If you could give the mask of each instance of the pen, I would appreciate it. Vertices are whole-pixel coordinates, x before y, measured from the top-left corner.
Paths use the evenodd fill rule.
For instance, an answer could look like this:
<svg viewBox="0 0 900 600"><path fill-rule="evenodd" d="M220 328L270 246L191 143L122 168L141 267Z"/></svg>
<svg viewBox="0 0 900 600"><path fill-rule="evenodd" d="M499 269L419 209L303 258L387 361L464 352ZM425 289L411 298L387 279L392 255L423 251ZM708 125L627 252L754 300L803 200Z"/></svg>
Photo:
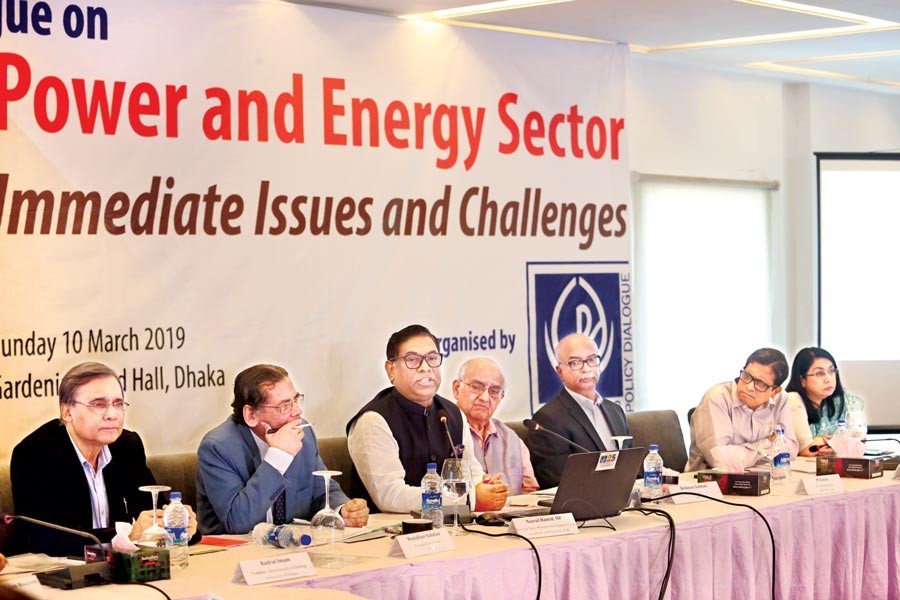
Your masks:
<svg viewBox="0 0 900 600"><path fill-rule="evenodd" d="M296 430L300 430L314 426L312 422L307 422L299 425L293 426L292 429ZM267 433L272 434L276 433L279 430L275 428L270 428Z"/></svg>

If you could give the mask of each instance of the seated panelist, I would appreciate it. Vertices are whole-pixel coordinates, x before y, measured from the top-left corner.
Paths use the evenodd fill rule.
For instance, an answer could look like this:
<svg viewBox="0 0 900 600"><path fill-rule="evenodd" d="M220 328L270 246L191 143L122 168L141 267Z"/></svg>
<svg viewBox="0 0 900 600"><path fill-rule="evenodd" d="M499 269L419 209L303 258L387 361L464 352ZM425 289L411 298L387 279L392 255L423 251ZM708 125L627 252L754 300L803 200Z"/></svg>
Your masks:
<svg viewBox="0 0 900 600"><path fill-rule="evenodd" d="M786 387L795 430L800 447L800 455L813 456L817 454L833 454L833 450L828 446L828 440L837 429L837 420L846 420L849 430L858 425L860 414L865 423L864 403L862 399L845 391L833 356L823 348L809 347L801 350L796 355L791 368L791 377Z"/></svg>
<svg viewBox="0 0 900 600"><path fill-rule="evenodd" d="M748 357L738 377L733 380L715 385L706 392L691 418L691 445L687 471L694 471L717 466L715 449L732 454L739 458L744 467L751 467L767 459L767 448L773 437L776 425L784 426L788 450L792 458L798 455L798 446L786 393L782 391L781 384L788 376L787 360L781 351L770 348L763 348L755 351Z"/></svg>
<svg viewBox="0 0 900 600"><path fill-rule="evenodd" d="M137 488L157 483L147 465L143 444L137 433L123 429L127 404L117 374L105 364L86 362L75 366L66 373L59 385L59 418L45 423L16 445L11 455L10 472L13 500L17 514L92 533L106 543L115 535L114 522L135 522L130 537L136 541L143 530L153 523L151 495ZM53 556L80 555L89 540L22 521L15 521L15 529L20 551L47 553ZM189 533L194 536L197 526L193 510L188 506L190 518Z"/></svg>
<svg viewBox="0 0 900 600"><path fill-rule="evenodd" d="M465 361L460 367L457 379L453 380L452 391L458 406L466 416L473 440L476 459L486 473L502 474L509 486L509 494L514 495L536 491L538 487L528 450L519 436L505 424L493 416L505 395L505 378L499 365L491 358L475 358Z"/></svg>
<svg viewBox="0 0 900 600"><path fill-rule="evenodd" d="M536 423L591 451L613 450L617 448L614 437L631 435L623 409L618 404L601 396L596 389L600 379L600 366L602 361L596 342L589 336L579 333L572 333L559 341L555 350L557 359L556 372L564 388L535 413L533 419ZM558 485L569 454L585 451L544 431L528 430L525 442L530 451L537 479L543 488L554 487ZM626 440L623 447L632 447L632 440Z"/></svg>
<svg viewBox="0 0 900 600"><path fill-rule="evenodd" d="M423 325L410 325L391 335L387 343L385 369L392 386L381 391L356 414L347 424L349 450L357 477L375 505L380 511L402 513L420 509L422 500L420 484L429 463L435 463L440 473L444 460L458 455L468 463L475 492L475 511L498 510L504 506L508 495L508 486L485 475L474 454L472 437L464 415L454 403L437 394L441 381L442 354L437 349L438 339ZM440 419L442 414L446 415L450 439Z"/></svg>
<svg viewBox="0 0 900 600"><path fill-rule="evenodd" d="M302 409L304 394L298 392L285 369L276 365L259 364L243 370L235 379L232 405L233 413L225 422L204 435L198 451L198 509L201 532L209 534L244 534L260 522L289 523L295 518L308 519L324 507L325 495L324 478L312 475L313 471L326 470L312 428L303 428ZM349 500L335 480L331 478L329 492L331 506L337 506L347 526L362 527L367 523L369 508L363 499Z"/></svg>

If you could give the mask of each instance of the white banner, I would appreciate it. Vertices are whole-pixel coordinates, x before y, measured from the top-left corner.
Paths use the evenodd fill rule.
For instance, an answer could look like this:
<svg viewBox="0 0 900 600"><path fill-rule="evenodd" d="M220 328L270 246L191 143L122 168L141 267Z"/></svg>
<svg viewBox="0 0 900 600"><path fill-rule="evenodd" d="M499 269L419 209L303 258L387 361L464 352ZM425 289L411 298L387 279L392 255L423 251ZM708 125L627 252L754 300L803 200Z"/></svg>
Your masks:
<svg viewBox="0 0 900 600"><path fill-rule="evenodd" d="M424 323L442 339L444 396L462 360L477 355L494 356L506 370L508 394L497 416L506 419L528 416L539 392L530 371L546 360L545 343L577 328L594 333L618 384L608 395L628 401L630 350L630 228L625 109L627 48L464 29L270 1L177 0L106 2L28 4L29 15L3 14L0 28L0 461L27 432L57 414L56 385L69 366L98 358L122 373L130 407L125 426L140 432L151 454L195 450L201 436L229 415L233 378L242 368L263 360L285 366L307 399L304 412L321 436L343 435L345 422L387 382L383 350L390 333L412 322ZM617 274L609 284L595 278L598 272Z"/></svg>

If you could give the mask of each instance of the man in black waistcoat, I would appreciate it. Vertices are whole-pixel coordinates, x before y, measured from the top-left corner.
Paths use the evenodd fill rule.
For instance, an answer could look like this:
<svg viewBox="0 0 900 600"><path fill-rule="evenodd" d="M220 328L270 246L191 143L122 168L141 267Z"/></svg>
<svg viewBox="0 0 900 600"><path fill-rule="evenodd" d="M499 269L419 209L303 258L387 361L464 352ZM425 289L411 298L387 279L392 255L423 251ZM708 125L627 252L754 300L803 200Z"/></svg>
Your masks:
<svg viewBox="0 0 900 600"><path fill-rule="evenodd" d="M382 512L406 512L421 508L421 482L428 463L435 462L439 473L444 460L458 455L468 462L475 488L475 511L498 510L505 504L509 486L484 474L474 455L472 438L464 416L455 404L436 394L441 382L440 366L442 361L437 338L423 325L411 325L391 335L387 345L385 370L393 386L382 390L349 421L347 426L349 451L354 464L354 496L366 492L375 507ZM440 419L445 414L452 444Z"/></svg>

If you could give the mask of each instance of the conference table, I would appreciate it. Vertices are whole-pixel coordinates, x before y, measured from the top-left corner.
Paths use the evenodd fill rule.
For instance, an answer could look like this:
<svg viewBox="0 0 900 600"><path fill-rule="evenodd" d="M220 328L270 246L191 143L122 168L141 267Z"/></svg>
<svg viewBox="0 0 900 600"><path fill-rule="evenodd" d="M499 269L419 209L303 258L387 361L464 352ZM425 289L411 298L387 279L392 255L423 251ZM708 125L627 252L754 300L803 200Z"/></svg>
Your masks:
<svg viewBox="0 0 900 600"><path fill-rule="evenodd" d="M386 538L311 548L316 576L266 585L266 590L231 581L239 561L289 553L293 551L249 545L192 557L189 568L174 573L171 580L154 583L174 598L244 598L257 597L326 598L356 597L385 599L432 598L535 598L537 594L537 564L532 551L525 541L512 537L492 538L471 534L453 537L456 549L415 559L388 557L392 539ZM882 478L867 480L843 478L843 492L811 496L795 494L796 484L805 473L793 472L789 483L774 486L771 495L759 497L725 496L726 500L747 503L761 512L772 526L776 547L775 592L778 599L865 598L900 598L900 480L887 470ZM582 528L579 534L535 539L542 567L541 598L579 598L616 599L657 598L667 563L669 529L665 518L628 511L609 520L617 531L596 527ZM705 500L689 504L653 503L672 515L676 526L675 552L667 599L771 599L772 553L768 532L761 519L751 510ZM75 592L54 591L48 598L101 598L94 589ZM370 526L400 522L401 515L372 515ZM128 588L130 597L152 598L154 591ZM478 530L496 533L506 528L474 526Z"/></svg>

